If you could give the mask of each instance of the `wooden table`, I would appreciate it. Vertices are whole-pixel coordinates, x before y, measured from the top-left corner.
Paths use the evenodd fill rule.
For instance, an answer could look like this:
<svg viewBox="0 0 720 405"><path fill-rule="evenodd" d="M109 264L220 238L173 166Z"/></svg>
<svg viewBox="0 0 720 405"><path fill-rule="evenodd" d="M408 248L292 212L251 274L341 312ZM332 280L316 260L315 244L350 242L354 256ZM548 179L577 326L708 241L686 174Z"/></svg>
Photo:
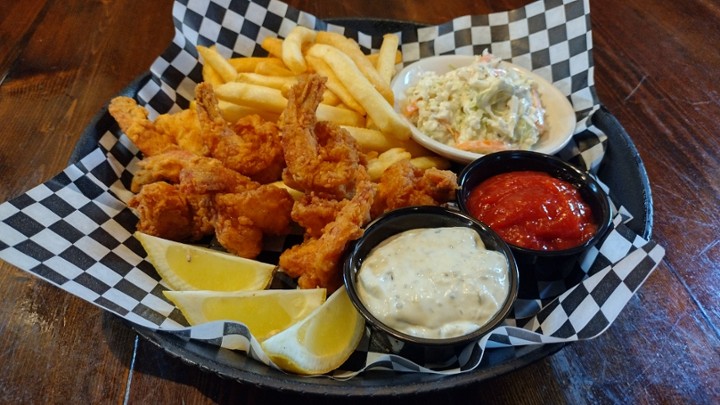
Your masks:
<svg viewBox="0 0 720 405"><path fill-rule="evenodd" d="M377 400L381 403L439 402L534 403L717 403L720 399L720 221L718 206L720 191L720 98L718 80L720 69L720 9L714 1L595 0L591 2L596 83L601 102L622 122L641 154L651 182L655 208L653 238L668 250L665 259L607 332L594 340L575 343L535 363L492 380L414 398ZM62 170L85 126L102 105L146 69L172 39L171 0L156 1L23 0L0 3L0 202L17 196ZM170 356L138 336L121 320L2 261L0 265L0 354L0 403L273 403L296 403L298 394L269 391L223 379ZM478 1L346 0L341 2L299 0L288 3L320 17L378 17L440 23L461 15L508 10L528 3L522 0ZM315 403L336 403L336 398L304 398Z"/></svg>

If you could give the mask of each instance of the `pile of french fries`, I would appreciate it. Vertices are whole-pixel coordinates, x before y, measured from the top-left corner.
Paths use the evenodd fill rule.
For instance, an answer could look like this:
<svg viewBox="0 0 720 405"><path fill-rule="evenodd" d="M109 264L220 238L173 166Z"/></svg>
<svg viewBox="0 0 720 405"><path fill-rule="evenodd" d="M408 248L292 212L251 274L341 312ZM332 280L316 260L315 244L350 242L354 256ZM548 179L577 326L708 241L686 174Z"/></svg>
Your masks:
<svg viewBox="0 0 720 405"><path fill-rule="evenodd" d="M233 122L246 115L257 114L269 120L277 120L287 104L286 93L296 83L301 75L312 72L327 77L327 88L316 113L319 120L332 122L346 129L356 140L368 157L368 171L372 179L378 180L385 169L397 161L407 159L420 168L449 168L450 163L411 140L408 124L394 111L394 97L390 84L402 56L398 48L399 38L393 34L385 34L379 52L365 55L356 41L338 33L312 30L298 25L284 38L266 37L260 45L269 53L267 57L224 58L214 47L197 46L203 65L203 80L212 84L218 100L221 112L226 120Z"/></svg>

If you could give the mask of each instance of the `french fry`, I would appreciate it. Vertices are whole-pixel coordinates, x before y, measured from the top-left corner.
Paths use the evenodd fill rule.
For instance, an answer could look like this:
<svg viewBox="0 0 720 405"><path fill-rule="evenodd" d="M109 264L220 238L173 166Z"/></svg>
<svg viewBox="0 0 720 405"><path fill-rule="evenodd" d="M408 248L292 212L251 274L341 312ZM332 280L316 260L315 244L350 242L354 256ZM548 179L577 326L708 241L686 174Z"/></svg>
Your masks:
<svg viewBox="0 0 720 405"><path fill-rule="evenodd" d="M347 126L343 126L356 140L361 148L365 151L375 151L382 152L394 148L402 148L411 154L412 157L420 157L432 155L432 153L412 139L404 140L400 140L393 137L386 136L378 130L369 128L362 128Z"/></svg>
<svg viewBox="0 0 720 405"><path fill-rule="evenodd" d="M326 89L323 95L323 98L322 103L327 105L336 106L340 106L342 105L342 101L335 93L328 89Z"/></svg>
<svg viewBox="0 0 720 405"><path fill-rule="evenodd" d="M307 55L305 59L315 72L327 78L326 87L339 97L346 106L362 115L366 114L365 110L357 101L344 85L340 81L331 68L322 59Z"/></svg>
<svg viewBox="0 0 720 405"><path fill-rule="evenodd" d="M410 129L407 123L394 111L392 107L364 76L350 58L338 49L324 44L314 44L308 51L308 55L323 59L331 68L343 85L352 93L359 104L363 106L367 113L374 123L383 133L388 134L402 140L408 139L410 135Z"/></svg>
<svg viewBox="0 0 720 405"><path fill-rule="evenodd" d="M231 110L228 106L224 107L228 116L237 116L244 113L247 109L264 111L265 113L279 116L283 111L287 104L287 100L278 89L250 84L235 82L229 82L216 87L214 92L219 100L238 105L246 108L246 110ZM339 125L357 126L362 127L364 124L364 117L351 110L323 104L319 104L316 114L318 120L329 121Z"/></svg>
<svg viewBox="0 0 720 405"><path fill-rule="evenodd" d="M233 81L237 74L236 69L229 63L227 59L218 53L216 49L202 46L197 46L198 52L203 59L205 63L211 66L223 80L224 82Z"/></svg>
<svg viewBox="0 0 720 405"><path fill-rule="evenodd" d="M263 57L238 57L236 58L230 58L228 61L235 69L238 72L255 72L256 68L259 63L267 60L269 58Z"/></svg>
<svg viewBox="0 0 720 405"><path fill-rule="evenodd" d="M244 106L221 100L218 100L218 105L220 113L225 120L232 123L236 122L241 118L250 115L258 115L269 121L276 122L279 118L280 114L270 112L263 110L250 107Z"/></svg>
<svg viewBox="0 0 720 405"><path fill-rule="evenodd" d="M341 106L341 100L333 93L327 88L323 94L323 98L321 103L334 106ZM287 84L283 85L280 89L283 96L287 98L287 95L291 88L295 83L290 81Z"/></svg>
<svg viewBox="0 0 720 405"><path fill-rule="evenodd" d="M296 74L299 74L307 71L307 65L303 53L303 45L313 42L316 36L316 31L300 26L295 26L282 43L281 48L281 58L290 71Z"/></svg>
<svg viewBox="0 0 720 405"><path fill-rule="evenodd" d="M410 153L401 148L391 148L384 152L379 154L377 158L368 160L367 170L371 180L378 180L386 169L398 161L411 159Z"/></svg>
<svg viewBox="0 0 720 405"><path fill-rule="evenodd" d="M267 58L263 61L260 61L256 66L254 73L272 76L295 76L284 64L281 59L275 58Z"/></svg>
<svg viewBox="0 0 720 405"><path fill-rule="evenodd" d="M287 190L290 195L293 199L297 201L298 200L304 196L304 192L294 189L289 186L282 181L277 181L270 184L286 190Z"/></svg>
<svg viewBox="0 0 720 405"><path fill-rule="evenodd" d="M357 142L361 149L366 152L373 151L384 151L391 148L393 146L390 140L395 138L386 137L382 132L373 129L347 126L343 126Z"/></svg>
<svg viewBox="0 0 720 405"><path fill-rule="evenodd" d="M377 68L377 62L380 56L380 53L374 53L366 56L369 61ZM401 63L402 61L402 53L400 50L396 50L395 55L395 64Z"/></svg>
<svg viewBox="0 0 720 405"><path fill-rule="evenodd" d="M320 104L317 109L316 114L318 120L323 121L329 121L341 126L345 125L346 126L363 127L365 124L365 118L361 115L354 111L346 108L331 106L333 105Z"/></svg>
<svg viewBox="0 0 720 405"><path fill-rule="evenodd" d="M279 38L273 37L265 37L261 43L261 47L269 53L269 55L282 60L282 56L283 40Z"/></svg>
<svg viewBox="0 0 720 405"><path fill-rule="evenodd" d="M210 83L214 86L224 83L222 77L208 64L203 64L202 73L203 81Z"/></svg>
<svg viewBox="0 0 720 405"><path fill-rule="evenodd" d="M268 87L245 83L235 82L229 82L215 87L215 92L218 99L240 105L270 112L278 114L282 113L287 104L287 99L281 95L280 90Z"/></svg>
<svg viewBox="0 0 720 405"><path fill-rule="evenodd" d="M273 76L254 73L244 73L238 73L235 81L264 86L282 90L297 83L297 78L292 76Z"/></svg>
<svg viewBox="0 0 720 405"><path fill-rule="evenodd" d="M383 41L380 49L378 53L378 59L375 65L380 76L385 83L389 85L394 75L396 62L395 61L395 55L396 55L399 42L398 36L394 34L385 34L383 37Z"/></svg>
<svg viewBox="0 0 720 405"><path fill-rule="evenodd" d="M437 156L421 156L410 159L410 163L416 167L423 170L431 168L437 168L435 169L445 170L450 168L450 163L447 159Z"/></svg>
<svg viewBox="0 0 720 405"><path fill-rule="evenodd" d="M357 42L338 33L321 31L316 35L316 44L322 44L329 45L339 50L348 56L355 64L357 68L381 95L392 105L394 102L394 96L392 91L389 86L389 83L385 83L375 67L367 58L360 48Z"/></svg>

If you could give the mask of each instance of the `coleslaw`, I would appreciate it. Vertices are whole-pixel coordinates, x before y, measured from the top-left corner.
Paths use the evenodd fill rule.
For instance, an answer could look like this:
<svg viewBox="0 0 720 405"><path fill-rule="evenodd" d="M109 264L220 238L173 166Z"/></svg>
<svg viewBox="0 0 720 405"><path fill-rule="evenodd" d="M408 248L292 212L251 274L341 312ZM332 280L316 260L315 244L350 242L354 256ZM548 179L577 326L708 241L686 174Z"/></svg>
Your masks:
<svg viewBox="0 0 720 405"><path fill-rule="evenodd" d="M503 67L499 58L485 51L470 65L458 68L441 75L431 71L422 73L418 82L407 90L407 98L402 110L404 115L421 131L433 139L456 148L473 152L484 153L512 149L529 149L537 143L545 128L545 112L535 82L513 69Z"/></svg>

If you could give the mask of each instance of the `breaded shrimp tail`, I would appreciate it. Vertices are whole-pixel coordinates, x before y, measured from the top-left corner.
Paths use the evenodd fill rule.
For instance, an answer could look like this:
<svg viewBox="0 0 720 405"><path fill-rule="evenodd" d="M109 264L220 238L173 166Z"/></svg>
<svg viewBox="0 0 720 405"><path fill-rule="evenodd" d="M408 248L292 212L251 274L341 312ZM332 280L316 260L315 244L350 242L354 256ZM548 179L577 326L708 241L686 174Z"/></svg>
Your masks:
<svg viewBox="0 0 720 405"><path fill-rule="evenodd" d="M316 111L324 92L326 78L313 74L306 77L289 90L287 107L281 116L282 143L287 167L282 177L288 185L306 192L312 191L338 198L346 198L350 196L354 187L357 171L360 164L360 152L356 141L348 132L338 126L328 122L317 122Z"/></svg>

